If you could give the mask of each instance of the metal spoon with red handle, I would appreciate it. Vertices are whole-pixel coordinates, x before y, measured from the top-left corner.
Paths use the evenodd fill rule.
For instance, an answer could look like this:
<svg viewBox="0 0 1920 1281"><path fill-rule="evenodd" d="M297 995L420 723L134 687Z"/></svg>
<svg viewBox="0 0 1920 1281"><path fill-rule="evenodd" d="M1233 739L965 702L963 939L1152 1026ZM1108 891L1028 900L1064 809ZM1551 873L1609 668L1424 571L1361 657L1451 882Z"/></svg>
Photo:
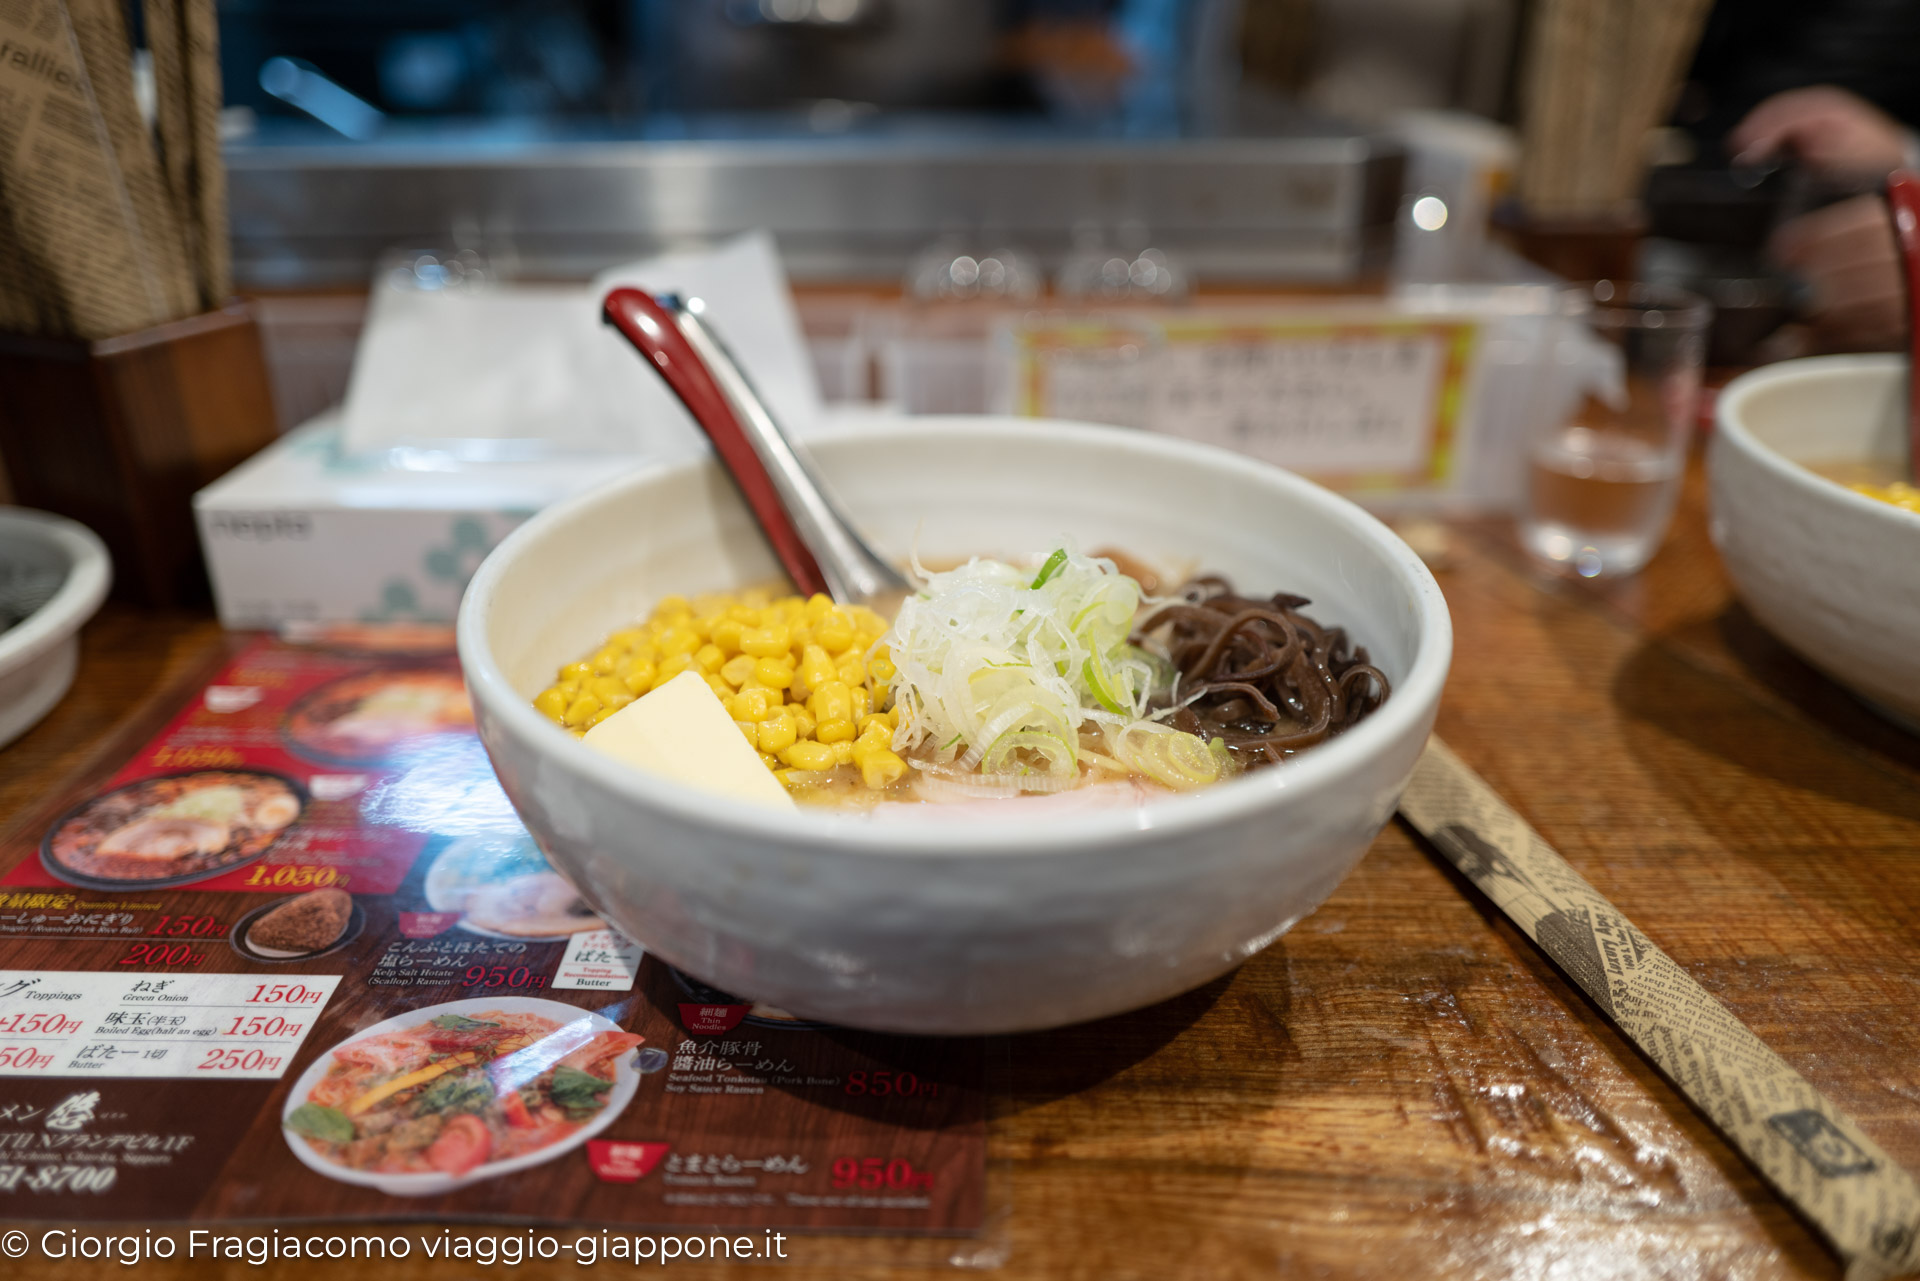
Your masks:
<svg viewBox="0 0 1920 1281"><path fill-rule="evenodd" d="M711 441L790 578L803 595L823 591L840 603L884 606L886 612L913 589L910 583L869 547L820 478L805 450L788 435L719 337L701 318L701 302L672 295L653 296L635 288L616 288L603 301L604 320L618 329L670 386Z"/></svg>
<svg viewBox="0 0 1920 1281"><path fill-rule="evenodd" d="M1909 479L1920 485L1920 177L1905 170L1894 172L1888 179L1886 192L1904 272L1909 319L1909 364L1908 463Z"/></svg>

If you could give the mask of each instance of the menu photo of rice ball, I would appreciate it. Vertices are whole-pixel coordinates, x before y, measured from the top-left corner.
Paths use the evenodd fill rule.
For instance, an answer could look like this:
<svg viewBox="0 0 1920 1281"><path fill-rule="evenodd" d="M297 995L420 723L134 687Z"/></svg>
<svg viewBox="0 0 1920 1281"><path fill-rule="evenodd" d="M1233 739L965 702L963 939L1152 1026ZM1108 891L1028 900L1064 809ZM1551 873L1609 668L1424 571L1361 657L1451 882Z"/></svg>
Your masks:
<svg viewBox="0 0 1920 1281"><path fill-rule="evenodd" d="M249 959L271 961L305 959L331 951L359 935L365 917L349 893L339 888L321 888L267 904L242 918L232 932L231 941L236 951Z"/></svg>

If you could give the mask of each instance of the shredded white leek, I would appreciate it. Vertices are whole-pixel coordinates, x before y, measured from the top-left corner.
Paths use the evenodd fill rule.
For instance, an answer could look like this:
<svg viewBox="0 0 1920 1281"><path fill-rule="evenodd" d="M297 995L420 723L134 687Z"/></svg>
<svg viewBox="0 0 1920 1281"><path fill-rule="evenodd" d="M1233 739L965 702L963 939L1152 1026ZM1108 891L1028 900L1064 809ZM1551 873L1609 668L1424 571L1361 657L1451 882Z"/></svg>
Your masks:
<svg viewBox="0 0 1920 1281"><path fill-rule="evenodd" d="M1220 756L1200 740L1149 718L1149 699L1167 693L1174 677L1170 665L1126 643L1144 596L1139 584L1109 561L1060 548L1035 569L979 558L947 573L920 573L926 587L903 604L884 643L897 670L890 687L900 720L893 742L896 751L918 750L938 764L977 774L992 785L1036 791L1055 791L1080 775L1082 728L1102 736L1119 764L1175 787L1193 787L1220 777ZM1175 747L1167 735L1190 741Z"/></svg>

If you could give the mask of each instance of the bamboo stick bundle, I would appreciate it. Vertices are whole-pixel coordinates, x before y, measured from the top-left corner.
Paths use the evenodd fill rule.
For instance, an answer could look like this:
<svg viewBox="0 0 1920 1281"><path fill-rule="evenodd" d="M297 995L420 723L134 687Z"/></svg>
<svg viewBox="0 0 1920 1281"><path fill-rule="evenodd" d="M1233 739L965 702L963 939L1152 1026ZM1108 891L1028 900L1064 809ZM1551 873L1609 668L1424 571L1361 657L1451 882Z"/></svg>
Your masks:
<svg viewBox="0 0 1920 1281"><path fill-rule="evenodd" d="M135 100L130 42L121 0L14 0L0 8L0 101L7 103L6 127L0 129L0 331L91 340L127 333L223 305L230 290L223 168L217 135L220 106L213 0L147 0L146 15L156 70L156 118L150 131Z"/></svg>
<svg viewBox="0 0 1920 1281"><path fill-rule="evenodd" d="M1522 207L1531 218L1568 219L1612 219L1633 208L1646 172L1647 135L1668 117L1710 6L1710 0L1541 0L1536 9L1524 63L1522 153L1517 191Z"/></svg>

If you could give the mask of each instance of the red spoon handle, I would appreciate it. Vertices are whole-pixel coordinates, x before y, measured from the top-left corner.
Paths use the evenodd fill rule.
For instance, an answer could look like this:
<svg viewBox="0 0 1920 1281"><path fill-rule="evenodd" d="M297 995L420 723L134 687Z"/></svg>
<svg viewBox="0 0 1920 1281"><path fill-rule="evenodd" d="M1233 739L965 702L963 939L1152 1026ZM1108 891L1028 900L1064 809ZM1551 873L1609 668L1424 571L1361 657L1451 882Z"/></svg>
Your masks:
<svg viewBox="0 0 1920 1281"><path fill-rule="evenodd" d="M1920 484L1920 177L1903 169L1890 175L1887 184L1887 197L1891 210L1896 239L1903 264L1909 317L1909 476Z"/></svg>
<svg viewBox="0 0 1920 1281"><path fill-rule="evenodd" d="M615 326L659 373L712 442L791 580L804 596L827 591L827 584L815 559L800 538L765 467L707 365L678 328L671 314L646 292L632 288L616 288L603 299L605 321Z"/></svg>

